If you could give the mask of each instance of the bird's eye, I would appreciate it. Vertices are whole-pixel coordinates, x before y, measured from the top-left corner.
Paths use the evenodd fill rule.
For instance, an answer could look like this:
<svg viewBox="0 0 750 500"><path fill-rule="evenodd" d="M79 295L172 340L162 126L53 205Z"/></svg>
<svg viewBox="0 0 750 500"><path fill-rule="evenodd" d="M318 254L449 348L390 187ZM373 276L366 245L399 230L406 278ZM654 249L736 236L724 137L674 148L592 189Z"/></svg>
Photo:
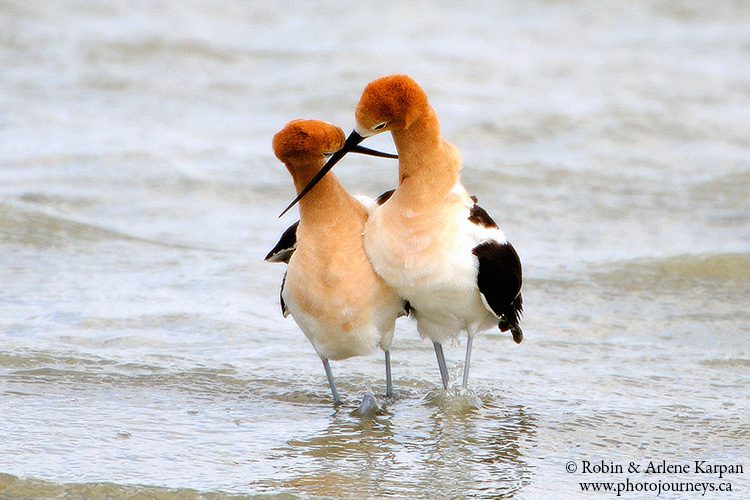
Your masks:
<svg viewBox="0 0 750 500"><path fill-rule="evenodd" d="M333 154L333 152L323 152L322 155L325 158L330 158Z"/></svg>
<svg viewBox="0 0 750 500"><path fill-rule="evenodd" d="M383 123L378 124L373 127L372 126L372 131L377 131L381 130L385 127L387 123L385 122L381 122Z"/></svg>

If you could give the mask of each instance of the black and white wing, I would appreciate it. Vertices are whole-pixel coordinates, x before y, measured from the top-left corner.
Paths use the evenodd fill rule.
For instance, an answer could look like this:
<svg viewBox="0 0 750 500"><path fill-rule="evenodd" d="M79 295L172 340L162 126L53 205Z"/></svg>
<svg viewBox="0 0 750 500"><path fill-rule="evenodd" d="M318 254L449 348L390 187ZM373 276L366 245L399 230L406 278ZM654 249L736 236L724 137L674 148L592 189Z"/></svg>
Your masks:
<svg viewBox="0 0 750 500"><path fill-rule="evenodd" d="M287 307L283 298L283 293L287 274L286 270L282 279L279 295L282 314L285 319L289 314L289 312Z"/></svg>
<svg viewBox="0 0 750 500"><path fill-rule="evenodd" d="M297 221L284 231L280 239L273 249L267 255L264 260L269 262L280 263L284 263L288 264L290 259L297 247L297 241L296 232L300 221ZM282 314L285 318L290 314L283 298L283 293L286 277L286 271L282 279L279 295Z"/></svg>
<svg viewBox="0 0 750 500"><path fill-rule="evenodd" d="M271 251L267 255L264 260L268 262L281 263L288 263L297 246L297 239L296 232L300 221L297 221L284 231L280 239Z"/></svg>
<svg viewBox="0 0 750 500"><path fill-rule="evenodd" d="M486 238L473 248L472 252L478 260L477 284L486 307L495 314L499 321L498 325L501 331L506 331L510 330L515 342L520 344L523 339L523 334L519 324L520 317L523 311L521 290L522 284L522 267L520 259L514 247L507 241L495 222L484 209L475 203L470 210L469 222L488 230L487 235L492 235L496 231L496 237Z"/></svg>

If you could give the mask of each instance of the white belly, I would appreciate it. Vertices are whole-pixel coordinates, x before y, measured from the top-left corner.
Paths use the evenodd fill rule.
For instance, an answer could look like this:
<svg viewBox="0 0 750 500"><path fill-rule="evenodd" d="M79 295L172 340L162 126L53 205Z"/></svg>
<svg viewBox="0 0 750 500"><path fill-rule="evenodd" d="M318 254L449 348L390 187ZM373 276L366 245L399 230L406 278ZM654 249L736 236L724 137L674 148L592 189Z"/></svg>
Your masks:
<svg viewBox="0 0 750 500"><path fill-rule="evenodd" d="M319 355L332 360L338 360L370 354L378 347L389 350L397 317L403 312L403 300L390 289L386 289L376 283L368 283L368 288L358 293L351 290L335 286L328 297L321 293L309 293L312 287L309 276L302 280L290 273L287 278L282 294L287 307L294 320L311 343Z"/></svg>
<svg viewBox="0 0 750 500"><path fill-rule="evenodd" d="M497 324L497 320L494 315L488 312L482 301L478 290L469 290L452 287L449 282L445 286L427 290L415 289L411 291L410 300L420 336L441 343L456 339L460 333L465 331L471 336L481 331L491 328Z"/></svg>
<svg viewBox="0 0 750 500"><path fill-rule="evenodd" d="M292 298L285 298L288 308L294 320L311 343L319 355L332 360L338 360L370 354L376 349L383 339L384 334L375 327L374 323L365 324L355 328L345 328L346 320L326 322L311 314ZM390 344L391 331L387 343ZM395 314L392 320L395 324Z"/></svg>
<svg viewBox="0 0 750 500"><path fill-rule="evenodd" d="M478 261L471 251L477 242L472 233L476 231L468 220L468 209L461 204L447 205L422 217L397 212L386 204L372 214L365 228L365 248L376 272L403 297L409 300L418 323L418 330L421 336L441 343L455 338L464 330L471 336L498 323L495 317L484 305L477 284Z"/></svg>

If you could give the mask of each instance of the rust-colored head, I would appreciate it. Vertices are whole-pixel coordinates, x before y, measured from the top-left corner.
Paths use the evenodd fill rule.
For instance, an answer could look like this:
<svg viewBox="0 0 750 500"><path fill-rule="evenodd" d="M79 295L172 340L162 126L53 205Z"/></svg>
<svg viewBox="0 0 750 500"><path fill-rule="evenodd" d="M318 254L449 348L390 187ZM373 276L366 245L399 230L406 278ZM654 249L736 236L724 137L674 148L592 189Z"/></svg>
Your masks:
<svg viewBox="0 0 750 500"><path fill-rule="evenodd" d="M273 137L273 150L278 159L285 163L288 167L300 164L311 164L322 165L329 156L343 147L345 139L342 129L329 123L317 120L300 120L291 121Z"/></svg>
<svg viewBox="0 0 750 500"><path fill-rule="evenodd" d="M345 140L343 130L329 123L316 120L295 120L290 122L279 132L273 138L273 148L276 155L286 166L293 178L298 190L298 195L281 214L283 215L313 188L326 174L335 163L348 152L356 152L367 155L392 158L398 158L394 155L373 150L358 145L361 140ZM325 168L323 163L330 158L330 168Z"/></svg>
<svg viewBox="0 0 750 500"><path fill-rule="evenodd" d="M357 151L362 152L362 147L358 145L366 138L387 131L395 132L407 129L431 109L426 94L413 79L405 75L391 75L374 80L366 86L355 111L356 124L355 129L347 138L342 148L335 153L331 157L319 171L305 186L281 214L285 213L319 182L348 152Z"/></svg>
<svg viewBox="0 0 750 500"><path fill-rule="evenodd" d="M426 93L410 76L398 74L383 77L373 81L366 86L355 111L357 133L364 137L387 131L407 129L424 113L430 108Z"/></svg>

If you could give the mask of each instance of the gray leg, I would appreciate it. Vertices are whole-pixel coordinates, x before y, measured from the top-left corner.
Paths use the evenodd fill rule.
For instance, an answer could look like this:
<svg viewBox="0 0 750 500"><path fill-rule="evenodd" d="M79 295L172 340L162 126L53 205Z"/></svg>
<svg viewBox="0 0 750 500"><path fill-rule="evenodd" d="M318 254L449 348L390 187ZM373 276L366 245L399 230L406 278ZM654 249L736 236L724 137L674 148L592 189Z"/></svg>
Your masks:
<svg viewBox="0 0 750 500"><path fill-rule="evenodd" d="M449 377L442 346L439 342L433 342L438 364L443 385L444 389L448 390Z"/></svg>
<svg viewBox="0 0 750 500"><path fill-rule="evenodd" d="M321 357L328 380L334 401L334 405L339 405L341 402L337 391L335 382L332 373L329 362L328 358L323 358Z"/></svg>
<svg viewBox="0 0 750 500"><path fill-rule="evenodd" d="M472 348L473 340L473 336L468 336L465 361L463 377L462 386L463 389L466 389L468 384L469 371L471 359Z"/></svg>
<svg viewBox="0 0 750 500"><path fill-rule="evenodd" d="M392 379L391 366L390 353L387 349L385 352L386 378L386 397L390 398L393 397L393 390Z"/></svg>

